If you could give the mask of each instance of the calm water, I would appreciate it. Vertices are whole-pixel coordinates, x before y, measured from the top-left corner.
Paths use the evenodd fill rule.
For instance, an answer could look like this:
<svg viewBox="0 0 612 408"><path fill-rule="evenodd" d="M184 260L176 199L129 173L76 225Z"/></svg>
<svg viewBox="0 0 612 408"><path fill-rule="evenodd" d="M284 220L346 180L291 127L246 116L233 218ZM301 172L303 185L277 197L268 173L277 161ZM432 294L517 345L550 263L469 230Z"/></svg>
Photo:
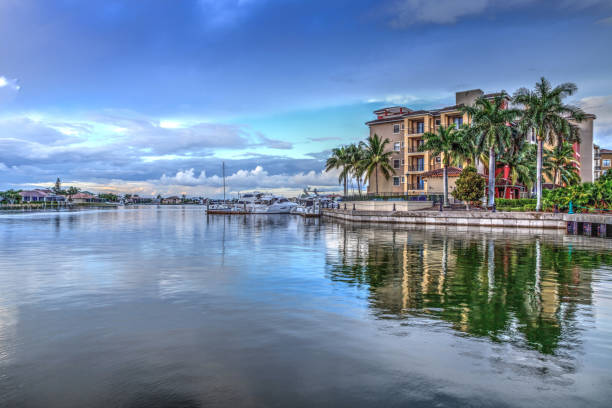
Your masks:
<svg viewBox="0 0 612 408"><path fill-rule="evenodd" d="M149 207L138 209L52 213L0 214L0 406L49 407L134 407L459 406L523 406L584 407L610 406L612 384L612 240L568 237L554 233L540 236L475 230L369 227L284 216L229 217L204 215L200 207Z"/></svg>

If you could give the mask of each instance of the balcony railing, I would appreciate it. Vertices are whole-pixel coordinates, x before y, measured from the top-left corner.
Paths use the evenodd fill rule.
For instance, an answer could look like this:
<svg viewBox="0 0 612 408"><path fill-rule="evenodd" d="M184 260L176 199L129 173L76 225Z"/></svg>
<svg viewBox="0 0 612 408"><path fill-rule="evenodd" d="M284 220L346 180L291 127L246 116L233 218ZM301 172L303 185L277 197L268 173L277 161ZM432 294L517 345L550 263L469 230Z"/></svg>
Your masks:
<svg viewBox="0 0 612 408"><path fill-rule="evenodd" d="M428 132L432 130L431 128L423 126L424 127L412 127L407 129L407 132L409 135L422 134L426 132Z"/></svg>
<svg viewBox="0 0 612 408"><path fill-rule="evenodd" d="M594 166L594 170L598 171L601 170L601 166Z"/></svg>
<svg viewBox="0 0 612 408"><path fill-rule="evenodd" d="M424 165L410 165L408 166L407 167L407 171L410 172L420 172L424 171Z"/></svg>
<svg viewBox="0 0 612 408"><path fill-rule="evenodd" d="M420 191L424 190L424 184L408 184L407 187L408 190L415 190Z"/></svg>
<svg viewBox="0 0 612 408"><path fill-rule="evenodd" d="M404 150L408 153L420 153L424 154L424 152L419 150L419 147L408 147Z"/></svg>

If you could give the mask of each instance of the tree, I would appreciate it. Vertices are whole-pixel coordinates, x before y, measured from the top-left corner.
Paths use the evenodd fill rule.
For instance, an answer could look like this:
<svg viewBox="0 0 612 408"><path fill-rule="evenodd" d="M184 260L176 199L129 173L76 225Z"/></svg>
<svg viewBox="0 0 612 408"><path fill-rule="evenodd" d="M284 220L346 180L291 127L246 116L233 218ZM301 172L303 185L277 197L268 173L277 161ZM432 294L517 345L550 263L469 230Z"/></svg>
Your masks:
<svg viewBox="0 0 612 408"><path fill-rule="evenodd" d="M480 175L474 167L469 166L469 167L464 168L456 182L456 188L451 194L457 199L466 202L466 208L469 209L469 203L479 201L482 197L486 184L484 178Z"/></svg>
<svg viewBox="0 0 612 408"><path fill-rule="evenodd" d="M80 191L80 189L76 187L72 186L70 186L66 191L66 195L68 195L69 201L72 201L72 196L78 194Z"/></svg>
<svg viewBox="0 0 612 408"><path fill-rule="evenodd" d="M432 156L437 156L442 154L443 174L443 184L444 206L448 206L448 167L455 158L455 152L467 151L467 147L463 143L464 141L460 132L455 129L455 125L453 124L447 127L439 126L436 132L428 132L424 133L423 138L424 142L419 147L419 151L429 151Z"/></svg>
<svg viewBox="0 0 612 408"><path fill-rule="evenodd" d="M483 138L483 145L488 150L489 158L489 174L488 205L493 207L495 196L495 179L496 155L504 151L507 142L511 135L511 130L510 123L514 121L518 116L520 112L515 109L507 109L507 103L508 95L502 91L500 95L496 96L492 101L483 97L478 98L475 102L473 106L467 106L462 108L463 111L471 115L472 121L471 125L476 135Z"/></svg>
<svg viewBox="0 0 612 408"><path fill-rule="evenodd" d="M15 190L11 189L3 192L0 192L0 197L2 197L11 204L20 203L22 199L21 195L19 194L21 190Z"/></svg>
<svg viewBox="0 0 612 408"><path fill-rule="evenodd" d="M348 193L347 188L347 182L348 176L350 172L350 160L348 152L346 146L341 147L332 149L332 154L327 160L325 170L326 172L335 169L341 169L338 180L339 180L339 183L343 183L344 189L343 189L345 197Z"/></svg>
<svg viewBox="0 0 612 408"><path fill-rule="evenodd" d="M534 145L528 142L525 134L521 132L516 128L513 128L511 137L505 151L498 160L502 164L509 167L510 171L510 180L513 186L520 183L526 186L530 191L535 181L535 168L536 154ZM505 198L508 185L507 183L504 190L504 196Z"/></svg>
<svg viewBox="0 0 612 408"><path fill-rule="evenodd" d="M561 144L564 137L575 138L577 134L576 127L569 121L580 122L585 115L579 108L563 103L563 99L574 94L577 90L577 86L572 83L564 83L553 88L548 80L543 77L536 83L534 91L524 88L517 90L514 95L514 103L524 108L520 123L522 129L534 132L537 140L536 183L536 194L537 198L536 211L540 211L542 207L542 178L544 141L552 145L556 141Z"/></svg>
<svg viewBox="0 0 612 408"><path fill-rule="evenodd" d="M365 156L365 152L363 143L362 142L358 144L352 144L347 147L348 161L351 176L355 178L357 183L358 192L361 197L361 193L362 195L361 186L362 179L365 171L363 164L363 161Z"/></svg>
<svg viewBox="0 0 612 408"><path fill-rule="evenodd" d="M559 147L544 151L544 159L543 170L545 175L553 181L553 190L556 185L561 185L562 183L568 186L579 183L580 179L577 166L579 165L578 161L574 159L574 153L571 143L563 142Z"/></svg>
<svg viewBox="0 0 612 408"><path fill-rule="evenodd" d="M110 193L106 193L102 194L99 194L99 198L106 201L110 202L114 202L118 201L119 197L117 195Z"/></svg>
<svg viewBox="0 0 612 408"><path fill-rule="evenodd" d="M62 192L61 187L61 181L59 177L56 180L54 187L53 186L52 190L55 194L59 194Z"/></svg>
<svg viewBox="0 0 612 408"><path fill-rule="evenodd" d="M482 166L484 145L483 147L484 138L478 133L476 129L464 123L458 130L461 138L461 149L455 152L455 155L458 161L464 162L468 162L471 166L475 167L478 173L483 174L484 172L484 167Z"/></svg>
<svg viewBox="0 0 612 408"><path fill-rule="evenodd" d="M390 164L391 151L385 151L386 144L390 143L389 139L382 140L376 133L375 135L369 137L365 149L363 162L363 166L367 180L371 183L371 177L374 172L375 176L375 186L376 195L378 195L378 175L379 169L387 181L391 174L396 172Z"/></svg>

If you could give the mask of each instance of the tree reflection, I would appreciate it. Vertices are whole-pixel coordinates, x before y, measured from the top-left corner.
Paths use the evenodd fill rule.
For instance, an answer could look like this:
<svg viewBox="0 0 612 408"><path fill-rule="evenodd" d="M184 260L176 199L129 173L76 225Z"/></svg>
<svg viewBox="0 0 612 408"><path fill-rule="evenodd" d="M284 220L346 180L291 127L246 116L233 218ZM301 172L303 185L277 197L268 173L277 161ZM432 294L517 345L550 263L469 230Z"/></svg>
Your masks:
<svg viewBox="0 0 612 408"><path fill-rule="evenodd" d="M495 342L508 342L536 349L543 353L554 354L562 341L575 337L576 312L579 305L591 305L591 270L602 265L612 265L612 254L572 249L550 240L525 236L520 238L494 234L464 234L425 230L391 231L380 228L364 228L347 225L342 225L339 253L328 255L330 279L348 284L364 287L367 291L372 309L380 318L393 319L415 316L428 316L448 322L453 329L469 335L488 337Z"/></svg>

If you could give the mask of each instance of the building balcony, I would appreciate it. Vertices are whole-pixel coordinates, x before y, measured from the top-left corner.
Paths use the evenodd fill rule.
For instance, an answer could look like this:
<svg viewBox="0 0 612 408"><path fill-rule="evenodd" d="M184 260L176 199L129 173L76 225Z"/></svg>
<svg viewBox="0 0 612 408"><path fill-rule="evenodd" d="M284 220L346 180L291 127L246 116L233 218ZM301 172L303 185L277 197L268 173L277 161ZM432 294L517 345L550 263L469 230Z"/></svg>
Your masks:
<svg viewBox="0 0 612 408"><path fill-rule="evenodd" d="M406 167L406 171L409 172L423 172L424 170L424 165L410 165Z"/></svg>
<svg viewBox="0 0 612 408"><path fill-rule="evenodd" d="M422 135L423 133L432 131L432 129L428 127L412 127L414 128L409 128L407 129L407 133L409 136Z"/></svg>
<svg viewBox="0 0 612 408"><path fill-rule="evenodd" d="M418 147L408 147L404 149L408 154L412 154L417 153L423 155L426 153L424 151L420 151Z"/></svg>
<svg viewBox="0 0 612 408"><path fill-rule="evenodd" d="M601 170L601 166L594 166L594 170L596 171L600 171Z"/></svg>
<svg viewBox="0 0 612 408"><path fill-rule="evenodd" d="M422 183L420 184L407 184L407 190L420 191L424 191L424 184Z"/></svg>

